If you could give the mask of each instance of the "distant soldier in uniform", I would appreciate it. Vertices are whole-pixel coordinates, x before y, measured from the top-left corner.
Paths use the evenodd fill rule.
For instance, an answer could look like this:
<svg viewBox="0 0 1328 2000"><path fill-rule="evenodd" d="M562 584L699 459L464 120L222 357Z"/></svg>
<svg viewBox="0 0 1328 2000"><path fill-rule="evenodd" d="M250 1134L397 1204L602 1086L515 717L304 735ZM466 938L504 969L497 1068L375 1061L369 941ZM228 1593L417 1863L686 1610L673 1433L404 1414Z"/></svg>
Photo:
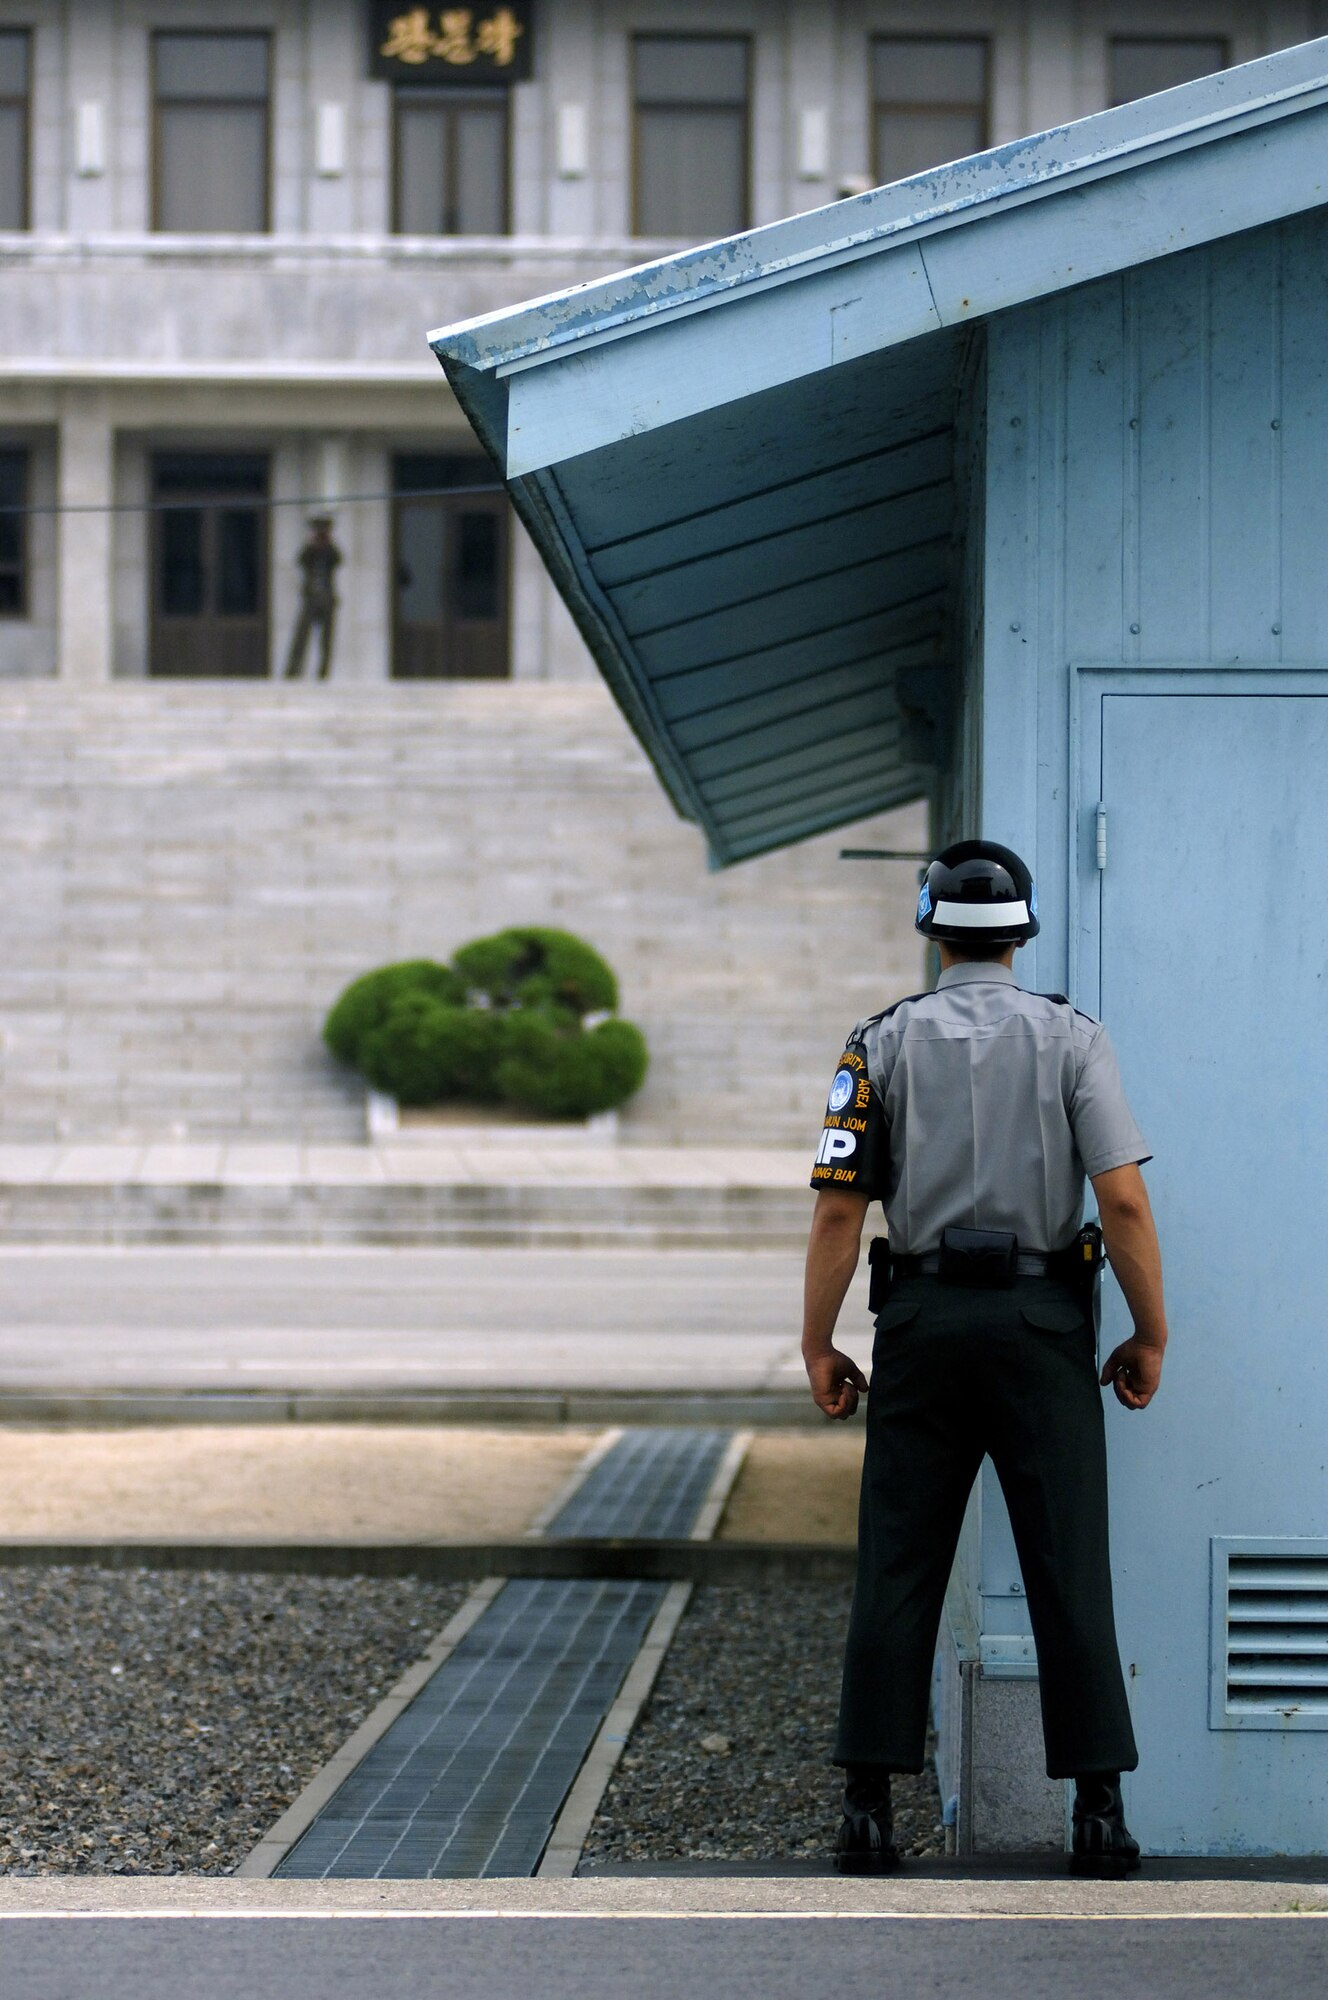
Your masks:
<svg viewBox="0 0 1328 2000"><path fill-rule="evenodd" d="M285 677L292 678L301 676L310 638L316 629L319 635L319 661L317 677L324 680L330 674L337 604L334 575L344 558L332 537L333 521L327 516L309 518L310 534L298 558L302 574L301 603L286 662Z"/></svg>
<svg viewBox="0 0 1328 2000"><path fill-rule="evenodd" d="M904 1000L855 1027L834 1074L812 1184L818 1193L808 1250L803 1354L817 1407L838 1420L851 1417L868 1382L832 1341L870 1200L882 1201L890 1238L873 1248L874 1347L860 1504L858 1565L834 1758L847 1772L836 1861L841 1873L883 1873L895 1866L890 1774L921 1771L939 1616L967 1499L984 1456L992 1457L1010 1511L1036 1643L1048 1775L1075 1779L1071 1871L1118 1876L1139 1867L1139 1850L1124 1824L1119 1775L1138 1763L1113 1624L1101 1381L1127 1410L1143 1410L1157 1391L1167 1335L1158 1244L1140 1166L1149 1156L1124 1097L1107 1031L1061 998L1021 990L1011 969L1015 949L1038 932L1035 885L1020 857L993 842L966 841L944 850L926 871L915 927L938 944L942 971L935 991ZM1096 1369L1096 1279L1103 1241L1133 1319L1134 1333ZM1085 1179L1091 1180L1102 1228L1081 1228Z"/></svg>

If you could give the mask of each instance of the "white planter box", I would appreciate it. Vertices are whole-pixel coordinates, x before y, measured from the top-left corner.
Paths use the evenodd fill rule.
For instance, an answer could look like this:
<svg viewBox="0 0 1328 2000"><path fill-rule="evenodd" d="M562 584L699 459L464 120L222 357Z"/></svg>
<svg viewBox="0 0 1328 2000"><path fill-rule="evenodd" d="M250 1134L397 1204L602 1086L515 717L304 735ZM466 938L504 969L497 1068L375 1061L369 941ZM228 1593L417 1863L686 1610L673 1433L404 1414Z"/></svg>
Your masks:
<svg viewBox="0 0 1328 2000"><path fill-rule="evenodd" d="M486 1115L466 1106L435 1111L403 1111L396 1100L380 1092L369 1091L366 1100L366 1125L368 1142L430 1146L514 1144L601 1145L616 1143L619 1137L619 1112L603 1112L582 1121L520 1120L498 1113Z"/></svg>

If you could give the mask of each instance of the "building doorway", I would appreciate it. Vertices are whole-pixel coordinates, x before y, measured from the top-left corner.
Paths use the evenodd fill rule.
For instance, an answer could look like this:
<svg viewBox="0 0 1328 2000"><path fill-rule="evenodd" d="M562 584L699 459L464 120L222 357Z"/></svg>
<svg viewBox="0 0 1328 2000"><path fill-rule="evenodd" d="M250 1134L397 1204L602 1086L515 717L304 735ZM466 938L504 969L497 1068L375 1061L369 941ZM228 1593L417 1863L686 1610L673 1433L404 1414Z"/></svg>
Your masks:
<svg viewBox="0 0 1328 2000"><path fill-rule="evenodd" d="M493 482L487 463L476 458L411 455L394 460L394 599L393 678L505 678L510 674L508 596L510 534L508 505L505 493L467 490Z"/></svg>
<svg viewBox="0 0 1328 2000"><path fill-rule="evenodd" d="M1328 1388L1322 1354L1323 1298L1318 1237L1304 1222L1304 1191L1328 1184L1328 1130L1323 1117L1323 947L1328 851L1321 778L1328 756L1328 674L1311 669L1191 670L1152 666L1081 671L1077 894L1077 1002L1109 1021L1132 1104L1156 1156L1146 1173L1166 1244L1167 1286L1176 1324L1203 1328L1206 1356L1186 1381L1184 1399L1159 1397L1145 1439L1132 1421L1109 1425L1117 1617L1139 1739L1166 1749L1126 1779L1126 1812L1153 1854L1321 1854L1328 1806L1328 1629L1320 1435ZM1122 1298L1113 1284L1103 1297L1102 1353L1130 1332ZM1213 1439L1230 1437L1237 1397L1243 1445L1209 1464ZM1175 966L1202 997L1202 1010L1175 1006ZM1229 1059L1258 1023L1255 1060ZM1159 894L1159 855L1179 893ZM1239 1373L1256 1328L1258 1363ZM1166 1575L1166 1611L1156 1603L1160 1575ZM1167 1217L1196 1219L1168 1234ZM1094 856L1097 809L1105 843Z"/></svg>
<svg viewBox="0 0 1328 2000"><path fill-rule="evenodd" d="M268 599L268 460L260 454L172 452L155 454L152 465L153 543L149 670L154 677L265 677L269 672Z"/></svg>

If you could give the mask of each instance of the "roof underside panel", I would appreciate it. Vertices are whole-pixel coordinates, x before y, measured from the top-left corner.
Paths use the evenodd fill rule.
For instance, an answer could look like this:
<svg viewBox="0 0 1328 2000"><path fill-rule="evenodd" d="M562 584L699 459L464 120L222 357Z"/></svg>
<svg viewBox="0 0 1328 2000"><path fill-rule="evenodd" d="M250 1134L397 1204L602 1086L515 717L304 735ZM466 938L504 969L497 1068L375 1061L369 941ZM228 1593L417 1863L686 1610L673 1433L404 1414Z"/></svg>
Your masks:
<svg viewBox="0 0 1328 2000"><path fill-rule="evenodd" d="M954 502L952 459L965 345L993 315L1328 202L1328 38L932 170L923 175L433 335L459 399L497 462L602 670L681 810L704 825L718 860L733 860L894 804L929 788L944 735L961 509Z"/></svg>
<svg viewBox="0 0 1328 2000"><path fill-rule="evenodd" d="M667 736L678 768L664 775L681 807L703 822L717 860L732 861L882 810L926 792L934 776L925 722L927 677L943 677L954 519L953 430L962 346L968 336L957 334L866 358L566 461L537 480L554 502L583 583L582 623L602 659L606 642L634 682L626 709Z"/></svg>

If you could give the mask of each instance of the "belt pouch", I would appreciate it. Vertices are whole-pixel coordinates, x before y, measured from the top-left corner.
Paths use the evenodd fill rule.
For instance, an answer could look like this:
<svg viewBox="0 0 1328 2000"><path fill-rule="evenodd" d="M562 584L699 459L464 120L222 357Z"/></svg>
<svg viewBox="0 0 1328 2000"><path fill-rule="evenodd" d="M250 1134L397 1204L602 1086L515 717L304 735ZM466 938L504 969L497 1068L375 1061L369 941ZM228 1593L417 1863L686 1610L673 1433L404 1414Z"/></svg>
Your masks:
<svg viewBox="0 0 1328 2000"><path fill-rule="evenodd" d="M891 1287L891 1260L888 1238L874 1237L870 1243L868 1252L869 1274L869 1311L874 1317L884 1309Z"/></svg>
<svg viewBox="0 0 1328 2000"><path fill-rule="evenodd" d="M951 1226L943 1231L939 1250L938 1277L942 1284L977 1289L998 1289L1014 1287L1017 1276L1018 1240L1014 1232L973 1229Z"/></svg>

